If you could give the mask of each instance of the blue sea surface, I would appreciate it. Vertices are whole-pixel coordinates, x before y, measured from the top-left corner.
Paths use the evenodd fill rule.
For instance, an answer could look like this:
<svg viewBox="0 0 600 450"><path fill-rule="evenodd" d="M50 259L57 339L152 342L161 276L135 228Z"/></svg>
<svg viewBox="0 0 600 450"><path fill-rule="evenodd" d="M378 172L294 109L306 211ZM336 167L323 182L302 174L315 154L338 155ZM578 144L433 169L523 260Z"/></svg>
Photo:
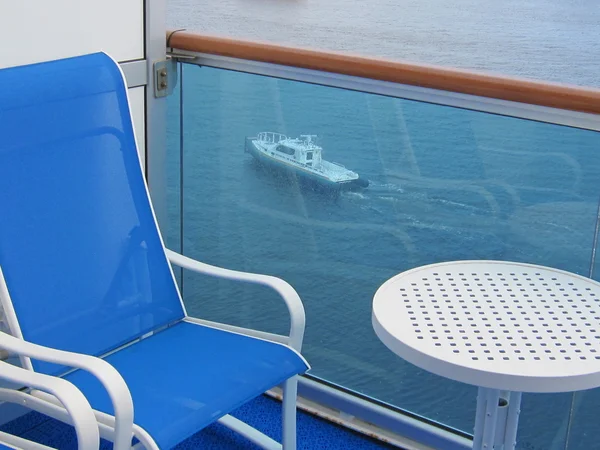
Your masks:
<svg viewBox="0 0 600 450"><path fill-rule="evenodd" d="M236 269L277 275L289 281L301 295L308 315L304 352L317 376L448 425L471 433L474 421L476 388L434 376L401 360L379 342L370 324L373 294L384 281L399 272L425 264L458 259L498 259L544 264L589 276L591 269L599 197L600 135L595 132L513 118L223 70L184 65L179 85L183 92L169 98L168 174L170 217L168 244L208 263ZM296 44L318 46L395 57L435 62L540 77L543 66L528 58L532 53L515 45L513 56L489 51L501 29L512 23L510 31L522 30L522 43L557 45L546 56L545 78L582 84L597 83L598 64L587 39L593 17L600 18L590 2L554 2L550 0L512 3L454 1L453 7L437 2L373 2L368 8L337 0L338 9L311 1L229 0L203 8L197 3L171 0L172 25L273 40L279 34L285 44L302 35ZM370 180L368 189L334 196L301 187L294 179L263 169L244 149L244 139L263 131L318 135L327 160L339 162ZM575 394L524 394L518 449L600 449L592 431L600 406L597 390ZM286 309L279 298L268 290L187 274L183 276L183 293L189 314L282 333L289 328ZM417 20L428 17L425 4L430 3L430 38L421 33L429 27ZM515 8L508 17L498 16L498 9ZM570 28L568 43L555 37L554 31L564 36ZM559 66L554 65L556 54L563 55ZM473 45L464 45L470 32ZM440 17L448 19L444 31Z"/></svg>

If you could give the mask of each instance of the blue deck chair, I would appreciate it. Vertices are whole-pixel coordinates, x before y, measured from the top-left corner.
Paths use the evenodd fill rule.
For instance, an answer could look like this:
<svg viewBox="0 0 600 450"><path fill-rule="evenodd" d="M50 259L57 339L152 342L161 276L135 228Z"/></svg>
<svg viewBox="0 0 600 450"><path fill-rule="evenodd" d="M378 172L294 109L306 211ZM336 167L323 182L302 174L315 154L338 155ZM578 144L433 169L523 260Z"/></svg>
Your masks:
<svg viewBox="0 0 600 450"><path fill-rule="evenodd" d="M283 385L283 449L295 449L297 376L310 368L300 354L306 316L300 299L291 285L274 277L237 272L203 264L164 248L141 169L123 75L118 65L104 52L67 59L0 70L0 297L12 335L0 334L0 346L22 356L22 366L43 374L63 377L81 390L95 410L101 436L113 441L117 450L132 447L132 435L145 449L170 448L217 420L267 449L282 448L280 444L227 413L275 386ZM279 336L188 318L170 264L205 274L273 287L285 301L290 314L290 336Z"/></svg>
<svg viewBox="0 0 600 450"><path fill-rule="evenodd" d="M99 433L94 414L89 403L80 391L71 383L63 379L31 371L0 361L0 380L19 386L24 384L28 389L36 389L51 394L52 398L60 401L60 406L37 397L27 391L4 387L0 389L0 401L22 405L26 405L30 409L54 418L72 423L75 429L79 450L99 449ZM24 438L0 430L0 449L10 448L15 449L38 450L51 448Z"/></svg>

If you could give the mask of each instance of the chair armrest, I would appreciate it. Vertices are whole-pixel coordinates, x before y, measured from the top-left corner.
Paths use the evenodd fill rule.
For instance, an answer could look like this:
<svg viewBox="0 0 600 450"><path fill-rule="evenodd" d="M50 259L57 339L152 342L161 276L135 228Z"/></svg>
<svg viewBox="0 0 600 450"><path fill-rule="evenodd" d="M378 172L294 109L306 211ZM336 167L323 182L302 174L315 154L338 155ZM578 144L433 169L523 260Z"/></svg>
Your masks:
<svg viewBox="0 0 600 450"><path fill-rule="evenodd" d="M114 450L130 449L133 432L133 401L127 385L118 371L107 362L99 358L87 355L58 350L31 343L2 332L0 332L0 347L14 353L32 358L77 368L88 371L99 380L107 391L112 402L115 414L115 427Z"/></svg>
<svg viewBox="0 0 600 450"><path fill-rule="evenodd" d="M89 403L83 394L71 383L63 379L20 368L4 362L0 362L0 378L13 383L39 389L54 395L61 403L67 411L76 432L79 449L99 449L99 431L94 413ZM9 401L16 400L32 409L44 412L37 402L43 402L27 394L19 391L0 389L0 398Z"/></svg>
<svg viewBox="0 0 600 450"><path fill-rule="evenodd" d="M232 280L245 282L267 286L273 289L282 297L286 304L290 317L290 322L289 345L294 349L300 353L304 336L305 322L305 312L301 299L293 287L285 281L277 277L238 271L222 268L197 261L168 249L165 249L167 257L172 263L180 267L190 270L194 272Z"/></svg>

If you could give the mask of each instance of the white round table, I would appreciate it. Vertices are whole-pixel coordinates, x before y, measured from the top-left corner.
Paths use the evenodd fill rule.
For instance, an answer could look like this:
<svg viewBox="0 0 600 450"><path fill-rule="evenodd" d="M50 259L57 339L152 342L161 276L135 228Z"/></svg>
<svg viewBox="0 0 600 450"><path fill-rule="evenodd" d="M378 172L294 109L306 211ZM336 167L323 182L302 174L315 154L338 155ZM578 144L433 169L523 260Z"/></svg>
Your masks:
<svg viewBox="0 0 600 450"><path fill-rule="evenodd" d="M372 322L377 336L391 350L405 360L425 370L450 379L479 386L473 449L503 448L507 450L515 448L521 392L566 392L600 387L600 283L568 272L530 264L496 261L456 261L425 266L406 271L385 282L376 292L373 303Z"/></svg>

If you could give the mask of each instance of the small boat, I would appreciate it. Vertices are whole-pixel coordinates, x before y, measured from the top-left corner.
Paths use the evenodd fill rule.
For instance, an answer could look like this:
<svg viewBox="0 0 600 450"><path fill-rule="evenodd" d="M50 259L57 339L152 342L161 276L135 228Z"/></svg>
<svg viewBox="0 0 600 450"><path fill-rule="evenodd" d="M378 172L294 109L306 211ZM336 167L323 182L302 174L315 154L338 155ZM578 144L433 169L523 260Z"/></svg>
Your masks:
<svg viewBox="0 0 600 450"><path fill-rule="evenodd" d="M362 178L355 172L346 168L342 165L334 162L327 161L322 158L322 148L315 143L316 135L301 135L297 138L291 138L279 133L271 132L261 132L255 137L246 138L245 151L251 154L261 163L288 173L296 174L302 180L327 188L333 188L343 190L349 190L368 187L369 183L367 179Z"/></svg>

